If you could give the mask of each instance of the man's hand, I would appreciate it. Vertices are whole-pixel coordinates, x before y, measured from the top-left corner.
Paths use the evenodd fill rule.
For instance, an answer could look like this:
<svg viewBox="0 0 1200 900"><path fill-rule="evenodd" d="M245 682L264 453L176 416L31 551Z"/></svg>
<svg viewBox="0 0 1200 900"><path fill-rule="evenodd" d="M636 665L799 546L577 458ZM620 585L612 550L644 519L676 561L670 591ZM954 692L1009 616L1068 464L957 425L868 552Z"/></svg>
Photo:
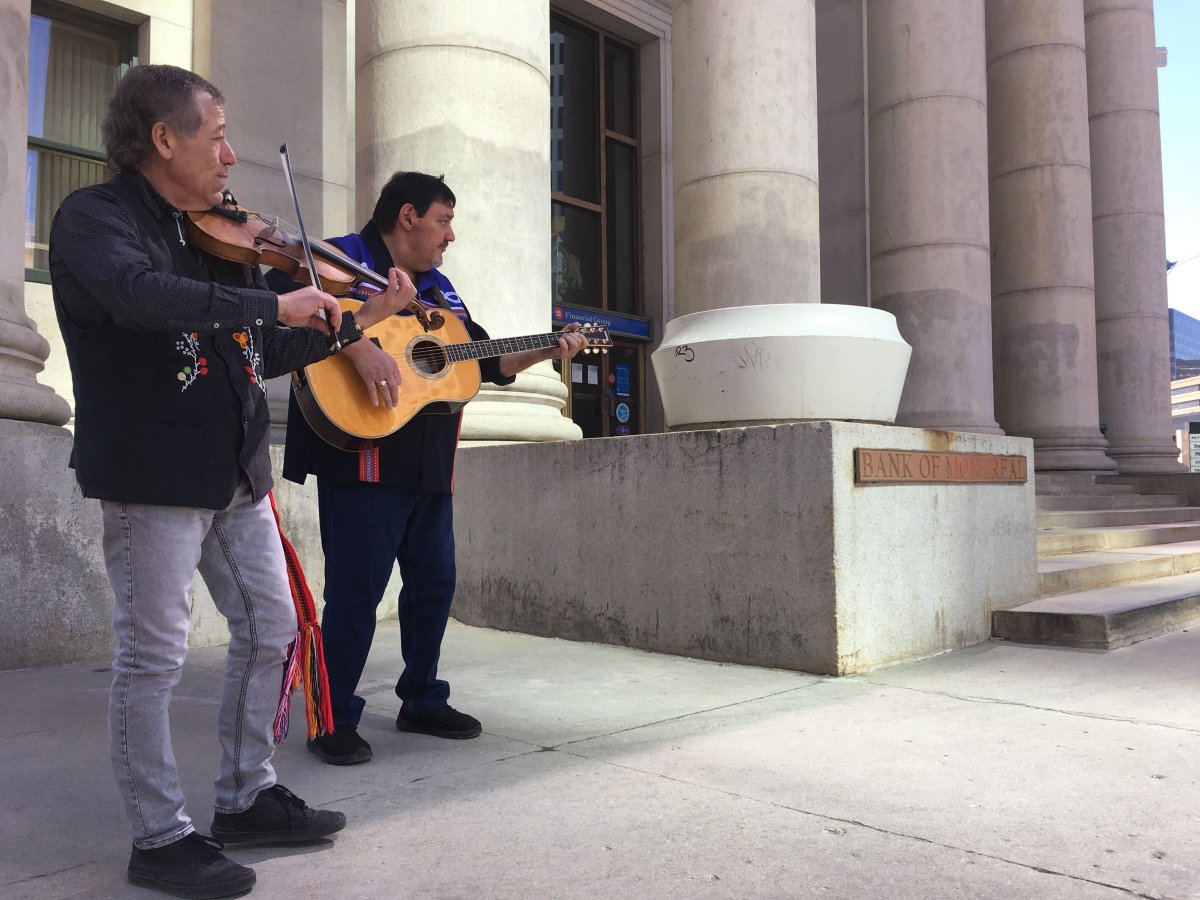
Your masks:
<svg viewBox="0 0 1200 900"><path fill-rule="evenodd" d="M581 326L578 322L567 324L560 332L560 337L556 346L551 348L547 352L547 359L571 359L587 346L587 339L578 332Z"/></svg>
<svg viewBox="0 0 1200 900"><path fill-rule="evenodd" d="M390 316L407 308L416 297L418 293L410 278L404 271L394 267L388 273L388 287L386 291L367 300L359 310L355 312L355 321L364 329L376 324Z"/></svg>
<svg viewBox="0 0 1200 900"><path fill-rule="evenodd" d="M312 286L306 286L295 291L278 295L278 321L288 326L313 328L327 334L337 330L341 323L341 310L337 300L332 296Z"/></svg>
<svg viewBox="0 0 1200 900"><path fill-rule="evenodd" d="M401 380L401 373L396 360L369 339L361 339L345 347L341 352L350 358L366 387L372 405L377 407L382 403L389 410L396 406ZM360 320L356 314L356 320Z"/></svg>

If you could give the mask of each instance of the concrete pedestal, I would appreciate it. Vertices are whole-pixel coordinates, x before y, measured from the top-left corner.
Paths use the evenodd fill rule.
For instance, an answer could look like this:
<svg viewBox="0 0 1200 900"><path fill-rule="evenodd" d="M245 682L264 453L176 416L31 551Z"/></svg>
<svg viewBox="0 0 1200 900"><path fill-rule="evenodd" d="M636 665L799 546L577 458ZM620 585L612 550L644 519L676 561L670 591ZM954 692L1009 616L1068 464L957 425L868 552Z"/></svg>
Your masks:
<svg viewBox="0 0 1200 900"><path fill-rule="evenodd" d="M83 499L67 466L73 438L65 429L43 424L0 419L0 465L5 473L0 482L0 565L0 670L5 670L105 658L110 655L112 594L104 568L99 503Z"/></svg>
<svg viewBox="0 0 1200 900"><path fill-rule="evenodd" d="M73 438L65 429L41 424L0 420L0 462L7 476L0 480L0 544L7 548L0 556L0 617L6 624L0 631L0 671L89 660L106 664L112 656L111 622L113 598L104 563L100 502L83 498L68 464ZM279 479L283 448L271 448L276 482L275 492L285 532L296 547L319 609L324 582L314 479L301 486ZM217 611L202 579L196 576L188 646L196 647L226 644L229 636L225 620ZM396 575L380 608L380 617L394 617L400 581ZM38 485L36 497L29 492L29 485Z"/></svg>
<svg viewBox="0 0 1200 900"><path fill-rule="evenodd" d="M1029 601L1036 591L1033 484L953 484L855 485L854 448L982 452L1033 456L1029 439L839 422L813 422L535 445L464 448L458 458L456 496L459 583L454 615L470 624L726 661L831 674L850 674L988 639L991 611Z"/></svg>

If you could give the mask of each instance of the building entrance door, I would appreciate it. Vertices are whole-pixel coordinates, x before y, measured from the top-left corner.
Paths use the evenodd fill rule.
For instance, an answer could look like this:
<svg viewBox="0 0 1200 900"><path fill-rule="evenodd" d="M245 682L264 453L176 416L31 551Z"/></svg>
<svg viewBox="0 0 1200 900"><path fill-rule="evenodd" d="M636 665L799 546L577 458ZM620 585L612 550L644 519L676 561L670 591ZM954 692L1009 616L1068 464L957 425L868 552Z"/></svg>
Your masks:
<svg viewBox="0 0 1200 900"><path fill-rule="evenodd" d="M571 418L581 429L585 438L629 435L643 433L643 358L642 343L615 338L613 347L605 354L580 354L570 361L564 379L569 389Z"/></svg>

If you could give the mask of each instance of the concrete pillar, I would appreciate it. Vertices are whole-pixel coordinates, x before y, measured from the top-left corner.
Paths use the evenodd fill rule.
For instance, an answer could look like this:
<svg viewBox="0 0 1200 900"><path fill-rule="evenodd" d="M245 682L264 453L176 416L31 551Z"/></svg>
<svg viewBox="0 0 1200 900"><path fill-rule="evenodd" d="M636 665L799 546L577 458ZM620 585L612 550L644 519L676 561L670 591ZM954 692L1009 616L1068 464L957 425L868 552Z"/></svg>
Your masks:
<svg viewBox="0 0 1200 900"><path fill-rule="evenodd" d="M818 99L818 124L821 302L870 305L869 200L867 177L867 129L866 0L816 0L815 14Z"/></svg>
<svg viewBox="0 0 1200 900"><path fill-rule="evenodd" d="M312 238L343 234L362 225L356 219L350 169L352 141L351 112L347 104L347 5L337 0L297 0L289 8L287 29L254 5L235 0L204 0L197 4L197 27L194 37L194 69L210 80L225 94L229 137L238 158L228 186L242 205L294 223L293 206L282 170L279 147L287 142L305 226ZM274 441L282 441L287 418L290 376L282 376L267 383ZM287 92L263 91L263 59L270 59L271 80L288 86Z"/></svg>
<svg viewBox="0 0 1200 900"><path fill-rule="evenodd" d="M110 643L111 591L104 576L97 503L83 501L67 466L72 444L71 433L61 426L71 417L68 401L36 381L50 348L25 312L23 243L26 177L28 82L29 0L0 0L0 84L6 87L1 117L6 126L0 132L0 207L7 213L0 217L0 468L0 547L0 621L0 670L57 663L104 655Z"/></svg>
<svg viewBox="0 0 1200 900"><path fill-rule="evenodd" d="M25 313L24 275L25 216L15 211L25 210L29 21L30 9L28 0L0 0L0 39L4 51L0 59L0 84L6 85L7 100L0 111L0 120L6 123L0 141L0 207L10 213L0 218L0 418L60 426L70 418L69 403L49 388L38 383L37 378L49 353L49 343L37 333L35 322Z"/></svg>
<svg viewBox="0 0 1200 900"><path fill-rule="evenodd" d="M676 316L715 308L820 301L820 261L814 0L764 0L751 4L733 4L719 0L676 0L673 9L673 36Z"/></svg>
<svg viewBox="0 0 1200 900"><path fill-rule="evenodd" d="M871 305L895 314L902 335L914 348L897 418L897 424L951 430L998 433L993 404L987 157L987 108L983 0L895 0L870 4L867 31L870 185Z"/></svg>
<svg viewBox="0 0 1200 900"><path fill-rule="evenodd" d="M1084 48L1083 0L988 0L987 9L988 107L992 261L993 329L997 420L1007 433L1034 438L1036 468L1040 471L1111 473L1116 466L1105 454L1106 443L1100 432L1097 391L1090 162L1087 121L1087 81Z"/></svg>
<svg viewBox="0 0 1200 900"><path fill-rule="evenodd" d="M358 0L356 7L356 191L359 222L367 221L382 184L398 169L441 173L458 198L455 223L457 241L446 254L444 268L473 312L495 337L548 332L551 327L550 279L549 48L549 0L464 0L450 4L426 0ZM560 440L580 437L579 427L561 415L567 391L548 362L526 371L510 389L486 390L467 408L462 435L465 440Z"/></svg>
<svg viewBox="0 0 1200 900"><path fill-rule="evenodd" d="M1178 451L1171 438L1169 332L1165 260L1162 172L1153 9L1153 0L1084 0L1093 209L1099 405L1100 420L1107 425L1108 452L1122 473L1179 472Z"/></svg>

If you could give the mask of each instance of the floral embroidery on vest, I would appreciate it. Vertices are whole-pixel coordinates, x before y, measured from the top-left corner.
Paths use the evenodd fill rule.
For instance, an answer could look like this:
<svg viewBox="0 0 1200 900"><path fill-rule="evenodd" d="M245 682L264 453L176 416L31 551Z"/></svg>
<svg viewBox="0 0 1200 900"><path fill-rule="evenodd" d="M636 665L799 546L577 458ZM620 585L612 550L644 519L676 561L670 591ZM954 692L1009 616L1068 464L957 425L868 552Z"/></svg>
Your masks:
<svg viewBox="0 0 1200 900"><path fill-rule="evenodd" d="M255 350L252 332L248 330L234 333L233 337L241 347L243 356L249 364L244 366L244 370L248 373L248 377L251 383L258 385L265 395L266 391L265 381L261 375L261 355Z"/></svg>
<svg viewBox="0 0 1200 900"><path fill-rule="evenodd" d="M182 369L176 376L181 383L181 392L186 391L197 378L208 374L207 359L199 354L200 345L197 332L182 332L182 339L176 342L176 347L190 363L185 363Z"/></svg>

